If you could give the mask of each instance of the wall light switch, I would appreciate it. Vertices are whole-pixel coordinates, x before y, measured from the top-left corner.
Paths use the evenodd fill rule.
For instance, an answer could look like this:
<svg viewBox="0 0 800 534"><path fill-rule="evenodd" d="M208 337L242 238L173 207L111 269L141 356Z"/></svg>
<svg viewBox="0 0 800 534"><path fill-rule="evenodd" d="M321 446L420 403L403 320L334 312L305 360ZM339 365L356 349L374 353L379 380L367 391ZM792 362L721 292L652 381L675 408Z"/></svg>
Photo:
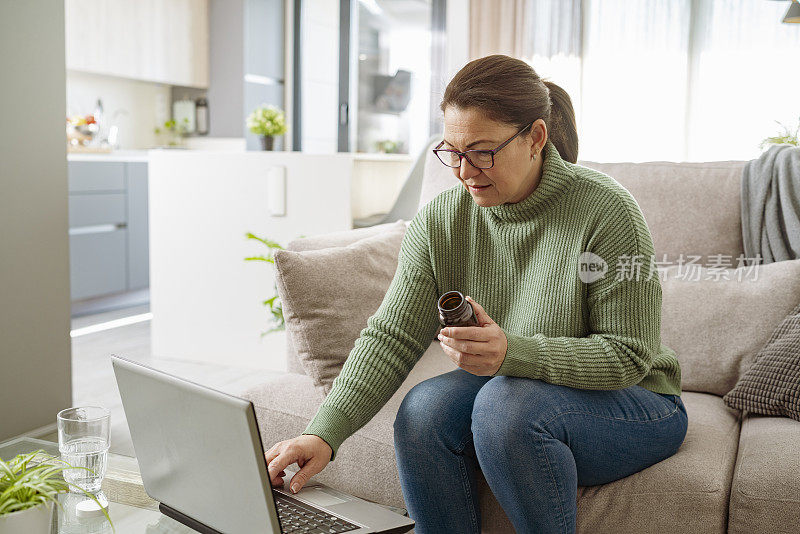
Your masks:
<svg viewBox="0 0 800 534"><path fill-rule="evenodd" d="M268 172L268 211L271 216L286 216L286 168L283 166L272 166Z"/></svg>

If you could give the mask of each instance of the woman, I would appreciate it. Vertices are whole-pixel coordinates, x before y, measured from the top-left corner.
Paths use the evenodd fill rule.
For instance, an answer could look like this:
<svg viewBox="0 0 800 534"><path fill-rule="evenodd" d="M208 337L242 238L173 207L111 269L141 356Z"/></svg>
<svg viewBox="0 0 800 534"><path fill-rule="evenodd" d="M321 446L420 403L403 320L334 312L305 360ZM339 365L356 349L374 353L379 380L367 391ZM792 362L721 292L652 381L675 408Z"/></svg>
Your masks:
<svg viewBox="0 0 800 534"><path fill-rule="evenodd" d="M283 484L283 468L296 461L302 469L293 477L300 487L332 460L342 442L371 419L398 388L438 331L437 296L454 289L469 295L481 326L444 328L438 335L442 348L459 368L416 384L404 398L394 424L396 457L404 498L417 533L478 533L481 525L475 474L479 468L517 532L560 533L575 531L577 485L601 485L627 476L673 455L684 441L688 416L681 400L680 369L675 352L660 343L661 284L653 263L653 241L637 204L629 192L607 175L575 164L579 145L570 97L557 85L543 81L525 62L497 54L469 62L448 84L441 105L445 121L443 140L435 152L444 165L450 166L461 183L437 196L413 218L402 243L397 271L381 306L368 321L322 406L301 436L275 444L266 454L272 483Z"/></svg>

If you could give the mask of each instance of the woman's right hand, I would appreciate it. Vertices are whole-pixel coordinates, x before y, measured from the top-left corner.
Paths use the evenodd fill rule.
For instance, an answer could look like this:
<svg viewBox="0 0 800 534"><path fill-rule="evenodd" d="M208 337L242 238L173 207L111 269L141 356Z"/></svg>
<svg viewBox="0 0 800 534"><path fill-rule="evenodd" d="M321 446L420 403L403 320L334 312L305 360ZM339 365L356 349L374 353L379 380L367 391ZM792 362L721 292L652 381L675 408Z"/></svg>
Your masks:
<svg viewBox="0 0 800 534"><path fill-rule="evenodd" d="M284 484L283 478L286 474L284 468L296 462L300 469L291 480L290 486L292 493L297 493L308 481L312 477L324 469L329 462L332 454L332 448L327 442L318 436L310 434L305 434L292 439L279 442L272 446L265 454L270 479L273 486L280 486Z"/></svg>

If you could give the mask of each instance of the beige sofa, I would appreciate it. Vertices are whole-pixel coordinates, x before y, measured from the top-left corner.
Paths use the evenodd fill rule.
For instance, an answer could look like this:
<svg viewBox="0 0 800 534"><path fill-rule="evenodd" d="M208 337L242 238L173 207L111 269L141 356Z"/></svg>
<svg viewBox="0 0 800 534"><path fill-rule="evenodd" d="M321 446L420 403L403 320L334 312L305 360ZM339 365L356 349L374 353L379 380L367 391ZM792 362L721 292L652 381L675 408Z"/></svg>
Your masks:
<svg viewBox="0 0 800 534"><path fill-rule="evenodd" d="M726 297L725 310L710 309L715 288L698 289L680 285L665 287L662 341L678 351L683 373L683 400L688 412L690 428L678 454L633 475L603 486L578 487L577 531L584 533L761 533L800 533L800 423L789 418L761 416L728 408L722 398L748 366L775 326L800 300L800 284L791 281L800 277L799 260L772 267L772 276L762 280L758 288ZM615 178L636 197L651 230L657 255L676 260L680 253L700 255L706 262L714 253L737 257L742 251L740 216L740 175L744 161L700 163L600 163L580 161ZM337 456L315 479L360 497L388 505L404 507L393 448L393 421L403 397L418 382L456 368L434 341L388 404L366 425L343 443ZM254 402L265 448L301 434L325 396L315 387L290 347L289 372L243 394ZM515 532L482 475L478 474L483 533ZM428 155L419 206L457 182L451 173ZM332 243L340 246L381 231L381 226L350 231L345 240L340 233ZM740 329L733 320L749 326Z"/></svg>

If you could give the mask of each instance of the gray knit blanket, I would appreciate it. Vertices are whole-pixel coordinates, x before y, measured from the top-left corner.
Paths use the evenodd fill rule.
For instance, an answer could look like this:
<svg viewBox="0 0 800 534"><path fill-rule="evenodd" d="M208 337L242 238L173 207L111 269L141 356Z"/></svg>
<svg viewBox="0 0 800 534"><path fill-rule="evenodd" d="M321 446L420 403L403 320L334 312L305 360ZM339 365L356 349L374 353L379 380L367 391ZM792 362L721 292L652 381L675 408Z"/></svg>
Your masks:
<svg viewBox="0 0 800 534"><path fill-rule="evenodd" d="M743 168L741 187L741 216L744 250L745 258L755 258L757 254L761 255L761 264L800 258L800 148L786 143L772 146L758 158L750 161Z"/></svg>

